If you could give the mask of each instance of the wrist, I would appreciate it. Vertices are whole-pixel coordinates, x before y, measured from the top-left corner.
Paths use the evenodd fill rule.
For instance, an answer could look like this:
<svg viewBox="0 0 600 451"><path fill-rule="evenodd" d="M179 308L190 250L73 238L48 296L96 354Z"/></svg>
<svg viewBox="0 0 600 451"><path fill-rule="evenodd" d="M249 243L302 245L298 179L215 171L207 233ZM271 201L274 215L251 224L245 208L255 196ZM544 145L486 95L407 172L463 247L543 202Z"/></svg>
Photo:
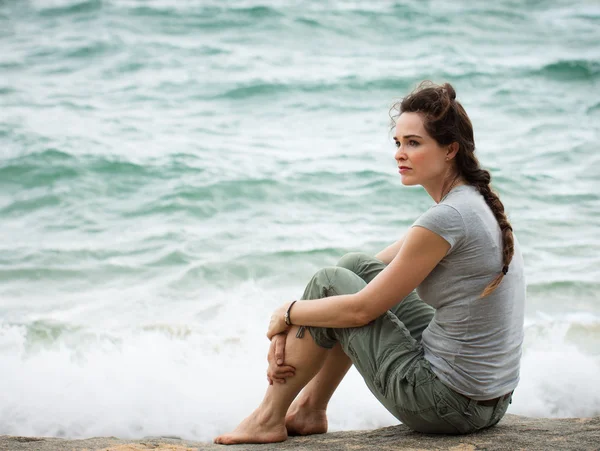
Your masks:
<svg viewBox="0 0 600 451"><path fill-rule="evenodd" d="M293 306L297 301L295 300L291 302L284 315L284 321L286 325L290 326L294 325L293 324L291 320L291 310Z"/></svg>

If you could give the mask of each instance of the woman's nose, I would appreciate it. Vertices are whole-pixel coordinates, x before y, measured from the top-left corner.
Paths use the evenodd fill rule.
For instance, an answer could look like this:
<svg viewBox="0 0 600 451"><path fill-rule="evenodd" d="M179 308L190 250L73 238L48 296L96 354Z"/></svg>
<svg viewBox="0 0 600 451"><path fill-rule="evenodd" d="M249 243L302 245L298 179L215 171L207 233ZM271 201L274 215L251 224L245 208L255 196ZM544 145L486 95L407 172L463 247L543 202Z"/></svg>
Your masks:
<svg viewBox="0 0 600 451"><path fill-rule="evenodd" d="M402 147L398 147L396 152L395 155L395 160L398 161L402 161L406 160L406 154L402 149Z"/></svg>

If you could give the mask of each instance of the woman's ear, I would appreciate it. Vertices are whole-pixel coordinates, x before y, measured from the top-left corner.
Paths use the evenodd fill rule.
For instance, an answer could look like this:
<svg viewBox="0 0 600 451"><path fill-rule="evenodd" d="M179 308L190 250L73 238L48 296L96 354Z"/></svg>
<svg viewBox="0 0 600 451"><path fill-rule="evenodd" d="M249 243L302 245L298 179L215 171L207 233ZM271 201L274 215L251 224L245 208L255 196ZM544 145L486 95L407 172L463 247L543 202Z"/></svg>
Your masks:
<svg viewBox="0 0 600 451"><path fill-rule="evenodd" d="M446 159L447 161L453 159L456 155L459 149L459 144L456 142L454 142L448 146L447 149Z"/></svg>

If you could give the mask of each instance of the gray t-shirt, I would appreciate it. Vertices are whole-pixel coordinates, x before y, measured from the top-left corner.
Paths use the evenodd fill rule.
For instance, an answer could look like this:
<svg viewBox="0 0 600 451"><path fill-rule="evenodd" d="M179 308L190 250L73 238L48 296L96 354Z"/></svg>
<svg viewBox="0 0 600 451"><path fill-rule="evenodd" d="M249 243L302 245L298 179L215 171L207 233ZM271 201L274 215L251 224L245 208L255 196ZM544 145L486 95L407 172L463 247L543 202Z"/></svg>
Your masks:
<svg viewBox="0 0 600 451"><path fill-rule="evenodd" d="M413 224L430 230L445 239L451 247L447 254L417 288L417 292L421 299L436 309L433 319L421 336L425 357L440 380L458 392L475 400L493 399L515 389L518 383L523 334L525 287L523 261L519 245L515 237L514 255L507 274L494 292L484 298L479 297L487 285L502 271L502 237L498 224L491 210L475 186L463 185L455 188L439 203L430 208Z"/></svg>

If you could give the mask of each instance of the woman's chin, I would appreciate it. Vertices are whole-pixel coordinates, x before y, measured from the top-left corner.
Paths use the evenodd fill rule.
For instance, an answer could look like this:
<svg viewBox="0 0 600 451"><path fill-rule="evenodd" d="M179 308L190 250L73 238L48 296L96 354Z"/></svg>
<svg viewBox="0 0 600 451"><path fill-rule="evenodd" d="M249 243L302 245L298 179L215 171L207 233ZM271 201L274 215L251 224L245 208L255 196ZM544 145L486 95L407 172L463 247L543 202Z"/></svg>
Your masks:
<svg viewBox="0 0 600 451"><path fill-rule="evenodd" d="M415 181L410 179L412 178L409 177L401 177L401 183L405 186L413 186L419 184Z"/></svg>

